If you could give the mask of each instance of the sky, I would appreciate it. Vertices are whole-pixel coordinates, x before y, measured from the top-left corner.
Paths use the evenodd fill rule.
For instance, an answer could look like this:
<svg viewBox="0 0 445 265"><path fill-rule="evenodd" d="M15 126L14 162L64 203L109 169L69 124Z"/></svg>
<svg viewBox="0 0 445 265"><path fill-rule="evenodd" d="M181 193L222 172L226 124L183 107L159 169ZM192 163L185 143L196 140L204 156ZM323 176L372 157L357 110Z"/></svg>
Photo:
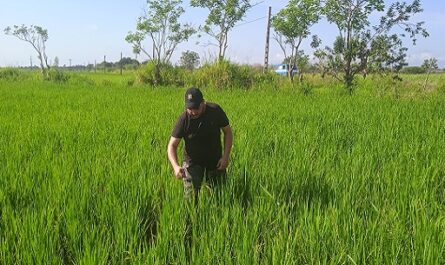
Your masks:
<svg viewBox="0 0 445 265"><path fill-rule="evenodd" d="M146 6L146 0L0 0L0 67L30 66L30 59L37 65L37 56L31 45L14 37L5 35L3 31L7 26L18 25L39 25L48 30L49 38L47 42L47 54L51 61L57 56L59 60L59 65L69 65L71 59L72 65L85 65L91 63L103 61L104 54L107 61L119 61L121 51L123 56L135 58L130 44L124 40L129 31L135 31L137 18L144 14ZM263 64L264 58L268 7L272 6L272 15L287 5L288 0L258 0L252 2L257 4L248 12L246 16L229 34L229 45L226 56L231 60L239 63L256 64ZM405 40L405 45L409 48L407 61L411 65L420 65L424 59L433 57L438 59L440 69L445 67L445 50L443 46L445 42L445 18L442 14L445 10L445 0L423 0L422 4L424 12L415 16L413 21L425 21L430 37L418 39L416 47L412 45L410 40ZM172 62L176 63L184 51L189 50L198 52L202 61L214 59L218 49L211 45L206 45L210 39L204 35L200 38L194 37L187 42L179 45L172 57ZM325 20L322 20L310 30L322 39L322 46L331 45L338 33L336 27ZM197 27L203 23L208 13L206 9L189 7L189 0L184 0L183 5L186 11L181 20ZM278 45L271 39L270 55L269 59L270 63L281 63L283 55ZM307 54L312 54L309 45L309 38L301 45ZM140 61L148 59L141 55L136 58ZM395 1L386 0L387 5Z"/></svg>

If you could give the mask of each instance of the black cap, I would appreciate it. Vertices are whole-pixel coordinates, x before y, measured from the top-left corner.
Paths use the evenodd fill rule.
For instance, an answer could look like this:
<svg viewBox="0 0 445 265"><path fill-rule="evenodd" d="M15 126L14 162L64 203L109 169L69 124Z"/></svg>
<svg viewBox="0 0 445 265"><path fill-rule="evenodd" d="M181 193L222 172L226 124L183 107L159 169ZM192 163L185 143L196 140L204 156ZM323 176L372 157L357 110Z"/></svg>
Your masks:
<svg viewBox="0 0 445 265"><path fill-rule="evenodd" d="M198 88L192 87L188 89L185 94L185 104L186 108L190 109L194 109L198 108L201 102L203 102L203 95L201 91Z"/></svg>

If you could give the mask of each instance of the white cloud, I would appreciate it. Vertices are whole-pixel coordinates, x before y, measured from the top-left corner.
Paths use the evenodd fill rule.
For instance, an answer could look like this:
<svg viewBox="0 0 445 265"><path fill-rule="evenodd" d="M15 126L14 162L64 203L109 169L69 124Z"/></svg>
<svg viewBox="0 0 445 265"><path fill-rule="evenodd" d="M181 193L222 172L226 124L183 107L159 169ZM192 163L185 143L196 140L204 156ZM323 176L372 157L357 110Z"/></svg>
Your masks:
<svg viewBox="0 0 445 265"><path fill-rule="evenodd" d="M409 65L421 65L425 59L435 58L438 60L439 64L439 65L443 65L445 62L445 56L433 56L435 55L429 52L418 52L420 53L416 53L408 54L407 59Z"/></svg>

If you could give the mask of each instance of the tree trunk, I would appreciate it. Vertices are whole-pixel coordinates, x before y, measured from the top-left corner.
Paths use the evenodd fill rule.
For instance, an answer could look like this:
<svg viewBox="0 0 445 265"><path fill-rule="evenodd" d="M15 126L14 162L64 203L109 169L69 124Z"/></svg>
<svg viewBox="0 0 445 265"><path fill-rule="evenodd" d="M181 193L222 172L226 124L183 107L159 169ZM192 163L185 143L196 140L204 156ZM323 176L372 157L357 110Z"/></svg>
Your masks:
<svg viewBox="0 0 445 265"><path fill-rule="evenodd" d="M344 80L346 88L350 95L354 94L353 93L353 89L354 89L353 85L353 81L354 77L352 73L350 72L350 68L348 72L347 70L344 77Z"/></svg>
<svg viewBox="0 0 445 265"><path fill-rule="evenodd" d="M42 54L41 52L38 52L38 58L40 62L41 73L44 79L47 79L48 78L48 74L45 67Z"/></svg>

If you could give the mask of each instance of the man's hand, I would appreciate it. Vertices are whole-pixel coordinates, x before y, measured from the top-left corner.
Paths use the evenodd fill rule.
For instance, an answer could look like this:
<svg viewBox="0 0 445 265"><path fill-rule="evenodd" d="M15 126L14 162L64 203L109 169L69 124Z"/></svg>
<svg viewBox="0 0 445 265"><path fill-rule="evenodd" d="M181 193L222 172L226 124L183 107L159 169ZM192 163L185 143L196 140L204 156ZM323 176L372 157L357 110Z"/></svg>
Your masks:
<svg viewBox="0 0 445 265"><path fill-rule="evenodd" d="M218 161L217 165L217 169L220 170L225 170L228 166L229 162L228 159L222 158Z"/></svg>
<svg viewBox="0 0 445 265"><path fill-rule="evenodd" d="M176 166L174 169L174 173L177 179L181 179L185 177L185 172L183 168L179 166Z"/></svg>
<svg viewBox="0 0 445 265"><path fill-rule="evenodd" d="M168 158L173 168L175 176L177 179L181 179L185 177L185 173L184 169L178 164L177 151L177 149L181 139L180 138L176 138L172 136L170 139L167 149Z"/></svg>

